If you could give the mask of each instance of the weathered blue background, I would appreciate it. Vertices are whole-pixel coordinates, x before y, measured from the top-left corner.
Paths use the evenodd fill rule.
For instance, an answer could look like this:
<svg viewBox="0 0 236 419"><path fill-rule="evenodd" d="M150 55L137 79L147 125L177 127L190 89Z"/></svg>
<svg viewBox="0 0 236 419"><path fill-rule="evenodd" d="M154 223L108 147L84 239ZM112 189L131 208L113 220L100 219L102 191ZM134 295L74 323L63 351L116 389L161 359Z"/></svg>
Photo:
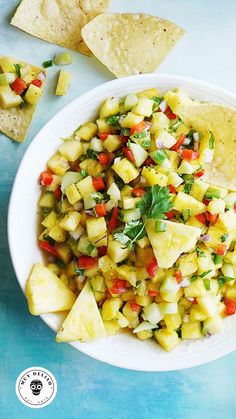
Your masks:
<svg viewBox="0 0 236 419"><path fill-rule="evenodd" d="M25 299L18 285L11 263L8 250L6 229L8 201L16 171L24 153L33 137L49 118L78 95L101 83L112 79L113 75L94 59L73 53L73 80L69 94L63 98L53 97L57 68L49 69L50 80L25 144L21 145L12 142L4 136L0 136L0 249L1 295L0 324L1 372L0 381L1 419L56 418L70 419L111 418L165 418L218 419L223 418L232 419L236 417L236 352L220 360L204 366L179 372L157 373L140 373L118 369L93 360L81 354L68 345L54 343L54 334L39 318L35 318L28 313ZM213 82L236 93L236 67L235 62L236 26L236 4L234 0L178 0L112 0L110 10L120 12L134 12L141 11L154 14L171 19L185 28L187 32L185 37L161 66L158 71L186 75ZM45 60L50 58L61 49L27 35L8 24L18 0L0 0L0 54L10 54L39 65ZM52 405L40 410L32 410L22 405L16 397L14 388L16 378L21 371L33 365L47 367L56 376L58 384L58 394Z"/></svg>

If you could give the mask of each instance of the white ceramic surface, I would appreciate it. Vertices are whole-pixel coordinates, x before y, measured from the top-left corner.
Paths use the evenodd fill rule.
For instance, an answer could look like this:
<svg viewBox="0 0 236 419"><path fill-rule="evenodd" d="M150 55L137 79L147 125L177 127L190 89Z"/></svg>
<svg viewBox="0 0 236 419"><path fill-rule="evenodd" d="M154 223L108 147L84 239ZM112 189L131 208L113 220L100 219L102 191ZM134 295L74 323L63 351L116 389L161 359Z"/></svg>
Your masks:
<svg viewBox="0 0 236 419"><path fill-rule="evenodd" d="M133 76L112 81L104 84L79 97L53 117L41 130L34 139L26 152L18 171L13 188L9 207L8 220L8 234L11 257L18 280L23 292L25 292L25 284L33 263L42 262L42 256L37 246L36 234L37 214L37 202L39 195L39 187L37 183L39 174L45 167L47 159L58 149L61 142L60 137L67 137L82 123L95 117L98 107L107 96L112 95L123 96L129 93L152 87L157 87L164 91L181 86L194 98L219 103L236 108L236 97L231 93L204 82L178 76L159 74L151 74L149 75ZM135 370L150 371L162 371L182 369L202 364L216 359L236 349L236 316L232 316L224 320L224 330L213 337L195 341L183 341L172 353L166 353L153 341L140 341L128 333L123 333L91 343L76 342L71 344L78 350L96 359L116 366ZM41 315L44 321L55 331L59 328L63 315L53 314Z"/></svg>

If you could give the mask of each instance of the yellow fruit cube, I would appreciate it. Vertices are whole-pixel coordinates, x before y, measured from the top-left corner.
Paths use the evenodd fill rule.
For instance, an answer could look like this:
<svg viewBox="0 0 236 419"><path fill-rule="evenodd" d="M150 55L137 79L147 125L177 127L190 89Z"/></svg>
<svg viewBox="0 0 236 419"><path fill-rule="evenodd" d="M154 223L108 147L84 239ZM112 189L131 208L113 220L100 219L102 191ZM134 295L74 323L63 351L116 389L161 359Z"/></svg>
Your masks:
<svg viewBox="0 0 236 419"><path fill-rule="evenodd" d="M131 128L139 123L143 121L144 117L140 115L136 115L135 113L129 112L122 121L121 124L122 128Z"/></svg>
<svg viewBox="0 0 236 419"><path fill-rule="evenodd" d="M80 193L75 184L70 184L66 189L66 195L68 200L70 204L74 205L77 202L82 199L82 197Z"/></svg>
<svg viewBox="0 0 236 419"><path fill-rule="evenodd" d="M94 189L92 178L91 176L87 176L76 184L76 186L78 189L80 193L83 198L87 195L91 193L96 192L95 187Z"/></svg>
<svg viewBox="0 0 236 419"><path fill-rule="evenodd" d="M214 199L210 201L207 207L207 211L211 213L211 214L215 214L224 213L225 207L225 202L222 198L216 199L218 198L212 198Z"/></svg>
<svg viewBox="0 0 236 419"><path fill-rule="evenodd" d="M114 97L108 97L105 102L104 102L100 108L100 118L105 118L109 116L117 114L119 111L119 99Z"/></svg>
<svg viewBox="0 0 236 419"><path fill-rule="evenodd" d="M109 135L108 135L107 139L103 142L104 149L105 147L109 152L113 152L117 150L121 147L121 140L119 135L111 135L113 134Z"/></svg>
<svg viewBox="0 0 236 419"><path fill-rule="evenodd" d="M167 314L164 316L164 320L167 328L169 330L175 330L179 328L182 322L182 318L179 312L178 312L174 314Z"/></svg>
<svg viewBox="0 0 236 419"><path fill-rule="evenodd" d="M198 339L203 337L203 335L201 329L201 323L198 321L191 321L193 322L183 323L182 324L181 329L181 333L182 339Z"/></svg>
<svg viewBox="0 0 236 419"><path fill-rule="evenodd" d="M190 195L196 199L202 202L203 199L206 192L209 187L209 184L206 183L199 179L195 179L193 184L191 188Z"/></svg>
<svg viewBox="0 0 236 419"><path fill-rule="evenodd" d="M183 192L179 192L176 197L174 203L174 209L175 209L181 212L189 209L192 216L195 215L202 213L206 211L206 206L191 196Z"/></svg>
<svg viewBox="0 0 236 419"><path fill-rule="evenodd" d="M75 211L71 211L67 214L66 214L60 222L59 225L61 227L67 231L74 231L77 227L82 217L80 213Z"/></svg>
<svg viewBox="0 0 236 419"><path fill-rule="evenodd" d="M87 122L84 124L76 130L76 136L85 141L90 141L96 134L98 129L96 124L93 122Z"/></svg>
<svg viewBox="0 0 236 419"><path fill-rule="evenodd" d="M112 167L115 172L120 176L125 183L128 183L135 179L135 178L139 176L139 172L129 160L125 158L123 158L123 159L116 163L114 163Z"/></svg>
<svg viewBox="0 0 236 419"><path fill-rule="evenodd" d="M68 73L70 72L64 70L60 70L57 84L55 94L58 96L66 95L70 84L71 78L71 73Z"/></svg>
<svg viewBox="0 0 236 419"><path fill-rule="evenodd" d="M148 186L158 185L162 186L166 186L168 183L168 176L164 174L160 173L157 173L154 168L144 167L143 166L142 175L146 180Z"/></svg>
<svg viewBox="0 0 236 419"><path fill-rule="evenodd" d="M163 349L169 352L170 351L176 347L180 342L180 340L177 333L174 331L163 328L154 332L154 336L156 340Z"/></svg>
<svg viewBox="0 0 236 419"><path fill-rule="evenodd" d="M109 237L107 252L108 256L111 258L114 263L118 263L124 260L129 256L130 252L131 251L119 242L117 240L113 240L111 235L111 237Z"/></svg>
<svg viewBox="0 0 236 419"><path fill-rule="evenodd" d="M185 297L189 297L194 298L204 296L206 295L206 289L203 281L200 277L199 279L193 282L191 282L189 286L185 288L184 289L184 293Z"/></svg>
<svg viewBox="0 0 236 419"><path fill-rule="evenodd" d="M65 173L69 168L69 164L67 160L58 152L57 152L48 160L47 164L50 170L57 175L63 176Z"/></svg>
<svg viewBox="0 0 236 419"><path fill-rule="evenodd" d="M122 305L122 300L119 298L114 297L116 298L111 298L104 301L102 308L102 319L105 320L111 320L115 319L119 310Z"/></svg>
<svg viewBox="0 0 236 419"><path fill-rule="evenodd" d="M86 227L89 241L93 242L94 243L97 241L107 233L107 228L106 223L104 217L94 218L91 217L86 220Z"/></svg>
<svg viewBox="0 0 236 419"><path fill-rule="evenodd" d="M11 89L9 85L4 85L6 86L0 86L0 104L3 109L8 109L14 107L19 106L23 101L20 95L18 95Z"/></svg>
<svg viewBox="0 0 236 419"><path fill-rule="evenodd" d="M79 158L83 153L83 149L81 144L80 141L72 140L65 140L59 149L60 152L63 157L69 161L71 161L73 162Z"/></svg>
<svg viewBox="0 0 236 419"><path fill-rule="evenodd" d="M31 104L32 105L36 105L38 102L43 93L42 89L39 87L32 84L30 84L24 96L24 100Z"/></svg>
<svg viewBox="0 0 236 419"><path fill-rule="evenodd" d="M150 99L143 97L142 97L138 99L138 103L136 105L132 110L135 114L141 115L146 117L150 117L152 114L152 112L154 101Z"/></svg>

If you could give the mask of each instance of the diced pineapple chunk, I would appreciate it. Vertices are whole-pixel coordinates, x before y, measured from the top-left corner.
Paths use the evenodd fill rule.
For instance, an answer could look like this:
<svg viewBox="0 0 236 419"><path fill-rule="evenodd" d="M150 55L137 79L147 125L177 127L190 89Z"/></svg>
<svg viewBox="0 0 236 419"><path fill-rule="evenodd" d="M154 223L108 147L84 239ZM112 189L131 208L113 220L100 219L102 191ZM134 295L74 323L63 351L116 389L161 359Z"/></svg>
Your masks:
<svg viewBox="0 0 236 419"><path fill-rule="evenodd" d="M169 119L164 113L160 112L154 112L152 118L152 125L150 129L151 134L155 134L159 133L164 130L168 130L170 124L170 120Z"/></svg>
<svg viewBox="0 0 236 419"><path fill-rule="evenodd" d="M146 159L147 159L148 155L147 151L141 146L139 144L131 143L130 144L130 149L133 154L136 166L139 167L143 164Z"/></svg>
<svg viewBox="0 0 236 419"><path fill-rule="evenodd" d="M199 179L195 179L193 184L191 188L190 195L196 199L202 202L203 199L206 192L209 187L209 184L206 183Z"/></svg>
<svg viewBox="0 0 236 419"><path fill-rule="evenodd" d="M115 172L120 176L125 183L128 183L135 179L135 178L139 176L139 172L129 160L125 158L123 158L123 159L116 163L114 163L112 167Z"/></svg>
<svg viewBox="0 0 236 419"><path fill-rule="evenodd" d="M202 321L206 320L207 316L201 309L199 306L200 305L193 305L190 312L190 320L193 321Z"/></svg>
<svg viewBox="0 0 236 419"><path fill-rule="evenodd" d="M122 121L121 124L122 128L131 128L139 123L143 121L144 117L140 115L136 115L135 113L129 112Z"/></svg>
<svg viewBox="0 0 236 419"><path fill-rule="evenodd" d="M225 207L225 201L221 198L218 199L214 198L210 201L207 207L207 211L211 213L211 214L215 214L224 213Z"/></svg>
<svg viewBox="0 0 236 419"><path fill-rule="evenodd" d="M122 301L120 298L116 297L115 298L111 298L104 301L102 308L102 319L105 320L111 320L115 319L119 310L122 305Z"/></svg>
<svg viewBox="0 0 236 419"><path fill-rule="evenodd" d="M141 331L136 333L136 335L138 338L138 339L142 340L146 340L152 337L153 336L153 332L150 330L143 330Z"/></svg>
<svg viewBox="0 0 236 419"><path fill-rule="evenodd" d="M68 73L70 72L64 70L60 70L57 84L56 88L55 95L59 96L66 95L70 84L71 78L71 73Z"/></svg>
<svg viewBox="0 0 236 419"><path fill-rule="evenodd" d="M224 232L224 230L219 228L215 225L213 225L209 227L208 232L209 238L210 240L206 242L205 243L205 244L207 247L216 249L221 242L221 238Z"/></svg>
<svg viewBox="0 0 236 419"><path fill-rule="evenodd" d="M195 281L190 283L190 284L188 287L184 288L184 293L185 297L195 298L198 297L205 296L206 294L206 289L203 280L200 278Z"/></svg>
<svg viewBox="0 0 236 419"><path fill-rule="evenodd" d="M235 205L236 201L236 192L231 192L229 193L228 194L228 195L224 197L224 200L226 204L226 208L229 209Z"/></svg>
<svg viewBox="0 0 236 419"><path fill-rule="evenodd" d="M168 176L164 174L160 173L157 173L154 168L144 167L143 166L142 175L145 178L148 185L149 186L158 185L162 186L166 186L168 183Z"/></svg>
<svg viewBox="0 0 236 419"><path fill-rule="evenodd" d="M198 321L191 321L193 322L183 323L182 324L181 329L181 333L182 339L197 339L202 338L201 323Z"/></svg>
<svg viewBox="0 0 236 419"><path fill-rule="evenodd" d="M198 262L197 253L195 252L188 254L180 257L179 261L179 265L178 268L181 272L184 277L187 276L189 276L196 272L198 268Z"/></svg>
<svg viewBox="0 0 236 419"><path fill-rule="evenodd" d="M88 237L89 240L94 243L98 241L101 238L107 233L107 228L106 223L104 217L94 218L90 217L92 218L87 219L86 222L86 226Z"/></svg>
<svg viewBox="0 0 236 419"><path fill-rule="evenodd" d="M158 304L157 303L153 303L148 306L143 308L144 318L152 324L157 324L163 319L163 315Z"/></svg>
<svg viewBox="0 0 236 419"><path fill-rule="evenodd" d="M57 245L57 248L56 248L60 258L65 264L68 264L69 260L70 261L72 254L70 247L65 243L61 243ZM73 269L73 273L74 275L74 271ZM68 283L69 285L69 280Z"/></svg>
<svg viewBox="0 0 236 419"><path fill-rule="evenodd" d="M190 210L191 215L196 215L202 213L206 211L206 206L191 196L183 192L179 192L176 197L174 203L174 208L179 211L181 212L185 210Z"/></svg>
<svg viewBox="0 0 236 419"><path fill-rule="evenodd" d="M114 320L106 320L104 321L103 321L106 332L106 333L108 336L112 336L116 334L120 329L120 327L118 323Z"/></svg>
<svg viewBox="0 0 236 419"><path fill-rule="evenodd" d="M53 193L49 192L44 192L40 198L40 199L38 203L39 207L53 208L53 207L55 203L55 197Z"/></svg>
<svg viewBox="0 0 236 419"><path fill-rule="evenodd" d="M176 144L177 140L176 138L165 130L162 130L160 133L159 132L155 138L156 144L163 143L165 148L169 149L170 148L175 144Z"/></svg>
<svg viewBox="0 0 236 419"><path fill-rule="evenodd" d="M135 114L141 115L146 117L150 117L152 114L152 112L154 101L150 99L143 97L142 97L138 99L138 103L136 105L132 110Z"/></svg>
<svg viewBox="0 0 236 419"><path fill-rule="evenodd" d="M169 330L164 328L161 329L154 332L154 336L156 340L163 349L169 352L170 351L176 347L180 342L180 340L177 333L174 331Z"/></svg>
<svg viewBox="0 0 236 419"><path fill-rule="evenodd" d="M48 235L54 240L59 243L64 242L66 239L67 235L67 231L60 227L59 223L55 224L53 228L50 230Z"/></svg>
<svg viewBox="0 0 236 419"><path fill-rule="evenodd" d="M0 66L2 70L2 72L6 72L15 73L15 68L14 63L11 57L0 57Z"/></svg>
<svg viewBox="0 0 236 419"><path fill-rule="evenodd" d="M205 278L209 278L215 275L216 271L216 266L213 261L211 253L207 250L204 249L204 257L199 256L198 259L198 272L197 270L198 275L200 275L208 271L210 272L203 277ZM209 234L211 234L210 231Z"/></svg>
<svg viewBox="0 0 236 419"><path fill-rule="evenodd" d="M136 267L123 264L117 268L118 277L127 280L131 285L135 287L136 286L137 278L137 272Z"/></svg>
<svg viewBox="0 0 236 419"><path fill-rule="evenodd" d="M104 102L100 108L100 118L105 118L109 116L117 114L119 111L119 99L114 97L108 97L105 102Z"/></svg>
<svg viewBox="0 0 236 419"><path fill-rule="evenodd" d="M41 224L45 227L49 229L52 229L56 223L57 221L57 215L55 211L51 211L44 219Z"/></svg>
<svg viewBox="0 0 236 419"><path fill-rule="evenodd" d="M111 258L114 263L118 263L124 260L129 256L130 252L131 251L119 242L117 240L113 240L111 235L109 238L107 252L108 256Z"/></svg>
<svg viewBox="0 0 236 419"><path fill-rule="evenodd" d="M77 202L82 199L82 197L79 191L74 183L70 185L66 188L66 195L68 200L70 204L74 205Z"/></svg>
<svg viewBox="0 0 236 419"><path fill-rule="evenodd" d="M117 150L121 147L121 140L119 135L111 135L113 134L109 135L108 135L107 139L103 142L104 149L105 147L109 152L113 152Z"/></svg>
<svg viewBox="0 0 236 419"><path fill-rule="evenodd" d="M138 98L136 94L129 94L131 95L127 95L125 98L124 104L124 108L125 112L126 112L132 109L138 102Z"/></svg>
<svg viewBox="0 0 236 419"><path fill-rule="evenodd" d="M66 192L66 188L71 185L78 182L78 181L82 179L82 175L80 173L71 171L67 171L63 177L61 181L61 190L63 194Z"/></svg>
<svg viewBox="0 0 236 419"><path fill-rule="evenodd" d="M222 317L219 315L217 314L213 316L215 317L210 317L205 320L203 324L203 333L205 334L210 333L211 335L214 334L218 333L222 328Z"/></svg>
<svg viewBox="0 0 236 419"><path fill-rule="evenodd" d="M39 87L32 84L30 84L24 96L24 100L31 104L32 105L36 105L38 102L43 93L42 88Z"/></svg>
<svg viewBox="0 0 236 419"><path fill-rule="evenodd" d="M76 184L76 186L78 189L80 193L83 198L87 195L91 193L96 192L95 187L94 189L92 178L91 176L87 176Z"/></svg>
<svg viewBox="0 0 236 419"><path fill-rule="evenodd" d="M82 217L80 213L75 211L70 211L69 213L65 215L61 221L60 220L59 226L68 231L74 231L78 225Z"/></svg>
<svg viewBox="0 0 236 419"><path fill-rule="evenodd" d="M7 86L0 86L0 104L3 109L7 109L18 106L22 103L22 99L20 95L18 95L11 89L9 85L5 85Z"/></svg>
<svg viewBox="0 0 236 419"><path fill-rule="evenodd" d="M213 297L208 291L205 296L199 297L197 297L197 299L199 306L203 312L204 313L209 317L210 317L214 316L217 312L217 307L215 299L214 295Z"/></svg>
<svg viewBox="0 0 236 419"><path fill-rule="evenodd" d="M8 72L4 73L1 73L0 76L0 84L1 86L8 85L13 83L17 77L16 74Z"/></svg>
<svg viewBox="0 0 236 419"><path fill-rule="evenodd" d="M70 309L74 303L76 299L76 295L49 269L45 267L38 263L33 265L32 270L28 279L26 283L26 294L31 314L36 315L52 312L62 311Z"/></svg>
<svg viewBox="0 0 236 419"><path fill-rule="evenodd" d="M69 164L67 160L58 152L57 152L48 160L47 164L48 166L52 171L54 173L57 175L63 176L65 173L69 168Z"/></svg>
<svg viewBox="0 0 236 419"><path fill-rule="evenodd" d="M164 320L167 328L169 330L175 330L179 328L182 322L182 318L179 312L178 312L174 314L167 314L164 316Z"/></svg>
<svg viewBox="0 0 236 419"><path fill-rule="evenodd" d="M236 213L232 210L230 210L222 214L219 214L218 222L215 224L221 228L225 229L229 232L231 233L235 233L236 231Z"/></svg>
<svg viewBox="0 0 236 419"><path fill-rule="evenodd" d="M68 315L64 321L61 327L56 336L56 341L61 342L74 341L78 340L85 341L101 338L106 336L106 333L101 316L97 306L96 300L88 282L87 282L77 299Z"/></svg>
<svg viewBox="0 0 236 419"><path fill-rule="evenodd" d="M117 273L116 269L117 269L116 265L111 259L108 255L102 256L104 257L99 258L98 265L99 268L102 272L106 280L110 280L115 278L116 276L117 278Z"/></svg>
<svg viewBox="0 0 236 419"><path fill-rule="evenodd" d="M83 149L81 144L80 141L72 140L65 140L59 149L60 152L63 157L69 161L71 161L73 162L79 158L83 153Z"/></svg>
<svg viewBox="0 0 236 419"><path fill-rule="evenodd" d="M176 188L181 185L184 181L176 172L171 172L168 176L168 184L171 184L172 185Z"/></svg>
<svg viewBox="0 0 236 419"><path fill-rule="evenodd" d="M97 125L93 122L87 122L84 124L76 130L76 136L85 141L89 141L96 135L97 131Z"/></svg>
<svg viewBox="0 0 236 419"><path fill-rule="evenodd" d="M175 262L182 253L186 253L193 249L197 241L201 234L201 230L195 227L185 225L168 221L164 221L166 224L166 231L157 233L155 231L155 222L152 220L147 220L146 226L146 230L149 238L152 245L155 256L158 261L159 268L168 268L172 267ZM165 250L168 249L168 252Z"/></svg>
<svg viewBox="0 0 236 419"><path fill-rule="evenodd" d="M129 320L127 319L126 318L121 312L118 312L115 319L121 328L124 328L128 326L129 324Z"/></svg>

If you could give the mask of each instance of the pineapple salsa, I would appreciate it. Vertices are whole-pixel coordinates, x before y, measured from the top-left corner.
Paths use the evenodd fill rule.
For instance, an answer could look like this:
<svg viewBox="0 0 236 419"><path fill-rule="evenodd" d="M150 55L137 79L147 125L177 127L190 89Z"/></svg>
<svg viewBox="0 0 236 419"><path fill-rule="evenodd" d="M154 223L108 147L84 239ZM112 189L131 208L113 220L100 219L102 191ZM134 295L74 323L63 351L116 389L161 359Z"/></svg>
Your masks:
<svg viewBox="0 0 236 419"><path fill-rule="evenodd" d="M161 347L170 352L183 339L198 339L217 333L222 327L222 317L236 313L235 265L236 261L236 215L235 211L236 193L204 182L204 166L214 159L215 138L213 132L200 133L187 126L171 109L175 94L170 91L163 96L154 88L120 99L109 96L100 108L98 118L79 127L70 138L65 139L59 149L47 162L47 169L40 174L39 180L42 190L39 203L41 225L38 239L39 247L44 251L46 266L35 264L28 279L26 291L31 314L39 314L70 309L56 337L57 341L89 340L115 334L124 328L129 329L138 339L145 340L154 338Z"/></svg>

